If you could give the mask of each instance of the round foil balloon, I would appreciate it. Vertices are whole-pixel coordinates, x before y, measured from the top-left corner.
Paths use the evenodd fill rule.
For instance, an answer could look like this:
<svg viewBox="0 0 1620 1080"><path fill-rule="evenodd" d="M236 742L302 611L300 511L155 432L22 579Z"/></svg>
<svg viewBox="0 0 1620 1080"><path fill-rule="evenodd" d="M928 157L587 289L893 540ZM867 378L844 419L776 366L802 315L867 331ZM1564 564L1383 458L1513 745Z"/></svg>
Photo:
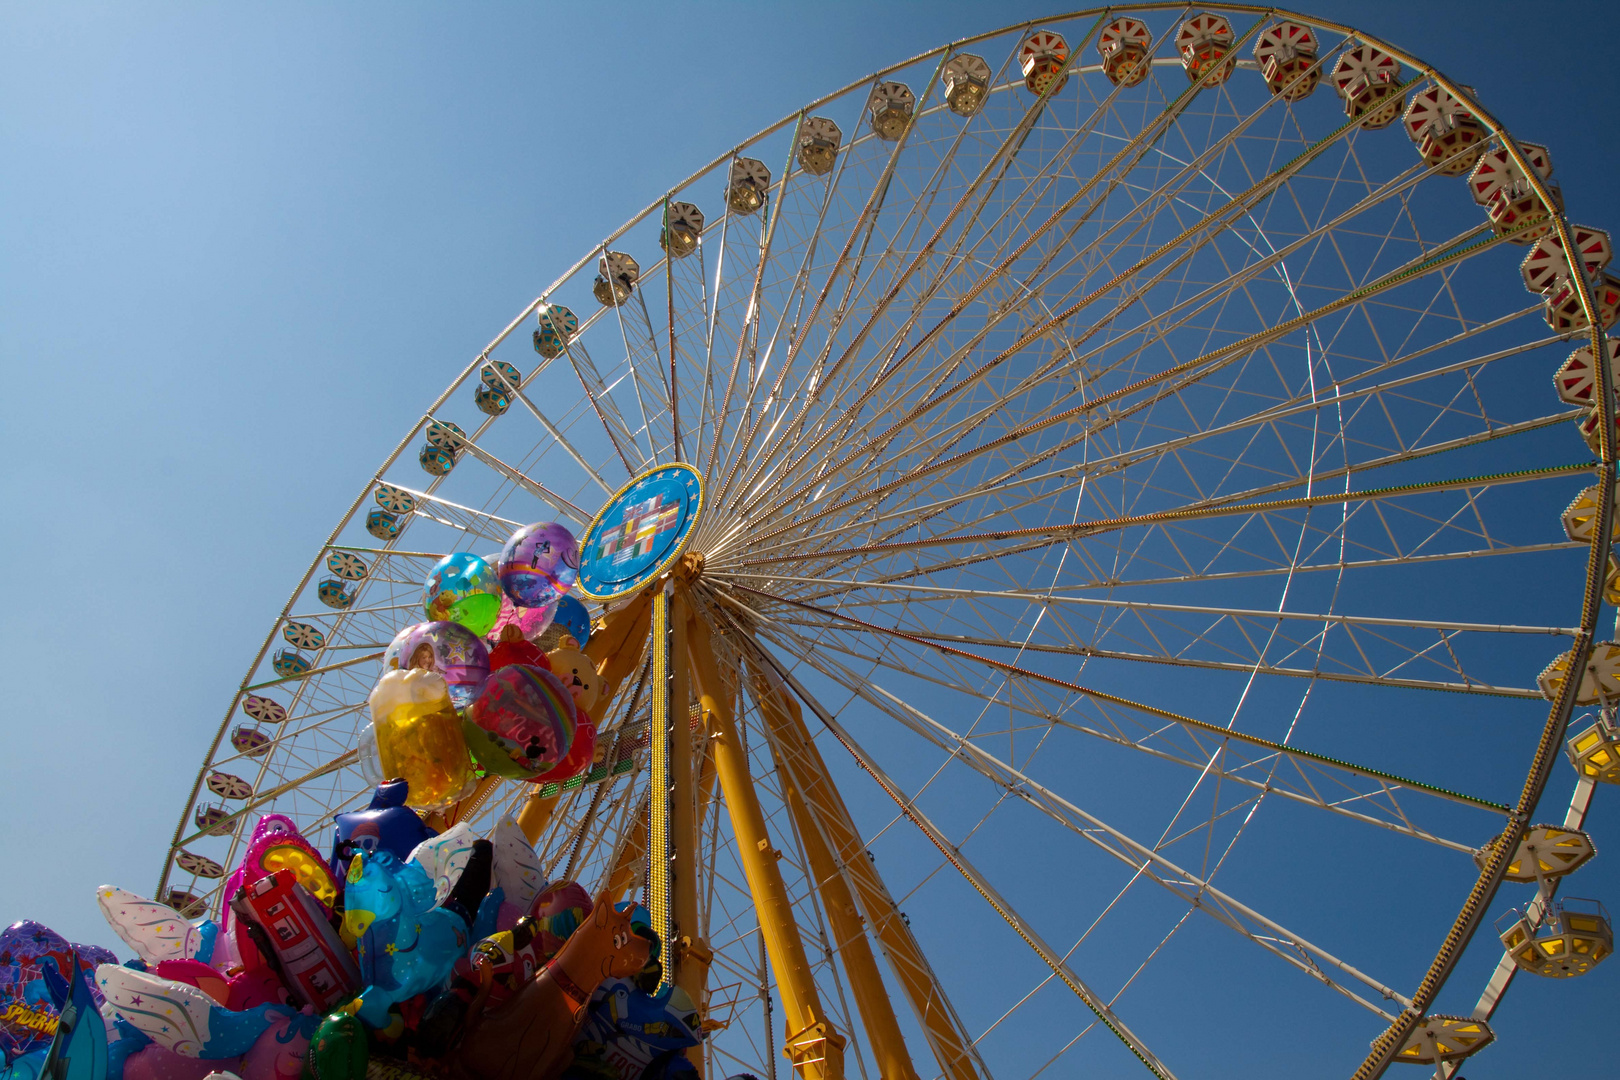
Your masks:
<svg viewBox="0 0 1620 1080"><path fill-rule="evenodd" d="M516 606L523 607L538 607L551 604L569 592L578 578L579 554L577 540L567 528L557 523L541 523L524 527L513 534L502 550L499 567L500 585Z"/></svg>
<svg viewBox="0 0 1620 1080"><path fill-rule="evenodd" d="M384 653L382 663L384 672L397 669L402 666L400 655L405 640L424 623L408 625L399 631L393 638Z"/></svg>
<svg viewBox="0 0 1620 1080"><path fill-rule="evenodd" d="M516 626L524 638L532 641L538 639L552 623L556 605L548 604L537 607L517 607L503 592L501 599L501 609L489 636L498 640L501 633L507 626Z"/></svg>
<svg viewBox="0 0 1620 1080"><path fill-rule="evenodd" d="M575 736L576 714L572 697L549 671L528 665L511 665L492 673L464 715L463 724L466 741L481 765L491 773L516 779L528 779L552 769L567 756Z"/></svg>
<svg viewBox="0 0 1620 1080"><path fill-rule="evenodd" d="M494 569L484 559L469 553L462 552L448 555L433 568L424 583L423 604L428 620L456 622L480 636L487 634L494 627L501 608L501 591Z"/></svg>
<svg viewBox="0 0 1620 1080"><path fill-rule="evenodd" d="M424 669L439 672L448 683L450 700L458 710L470 704L489 672L488 650L481 637L459 623L435 620L409 627L396 638L398 666L402 669Z"/></svg>
<svg viewBox="0 0 1620 1080"><path fill-rule="evenodd" d="M588 611L583 603L571 594L563 597L558 601L553 618L555 624L564 628L575 640L577 647L583 648L588 642L591 634L591 621Z"/></svg>

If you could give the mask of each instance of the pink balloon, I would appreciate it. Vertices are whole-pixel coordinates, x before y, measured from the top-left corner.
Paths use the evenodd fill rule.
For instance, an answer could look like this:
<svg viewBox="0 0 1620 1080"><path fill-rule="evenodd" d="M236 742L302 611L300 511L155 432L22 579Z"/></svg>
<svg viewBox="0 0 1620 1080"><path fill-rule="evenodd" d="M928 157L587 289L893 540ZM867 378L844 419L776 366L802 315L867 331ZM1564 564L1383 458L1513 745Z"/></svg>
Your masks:
<svg viewBox="0 0 1620 1080"><path fill-rule="evenodd" d="M499 641L500 632L507 624L516 623L526 639L534 640L548 628L553 620L556 608L555 603L533 608L520 608L513 604L510 598L503 594L501 600L501 609L494 626L488 636L493 641Z"/></svg>
<svg viewBox="0 0 1620 1080"><path fill-rule="evenodd" d="M299 1080L309 1042L307 1035L290 1033L291 1017L266 1029L241 1060L241 1068L238 1073L242 1080Z"/></svg>
<svg viewBox="0 0 1620 1080"><path fill-rule="evenodd" d="M140 1049L125 1060L123 1070L124 1080L201 1080L214 1071L236 1071L239 1058L208 1060L183 1056L156 1043Z"/></svg>

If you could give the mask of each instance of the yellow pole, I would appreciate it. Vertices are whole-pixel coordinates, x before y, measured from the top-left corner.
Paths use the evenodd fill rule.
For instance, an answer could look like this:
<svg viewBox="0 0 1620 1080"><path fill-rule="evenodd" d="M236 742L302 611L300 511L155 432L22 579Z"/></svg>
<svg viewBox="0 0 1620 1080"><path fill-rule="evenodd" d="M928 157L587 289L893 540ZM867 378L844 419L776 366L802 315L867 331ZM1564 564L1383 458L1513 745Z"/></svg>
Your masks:
<svg viewBox="0 0 1620 1080"><path fill-rule="evenodd" d="M941 1070L949 1080L978 1080L982 1068L971 1040L867 854L867 850L803 720L799 704L768 668L751 671L758 701L774 703L761 711L783 756L787 758L794 787L820 826L833 855L848 874L863 912L930 1043ZM870 1034L873 1026L862 1006L862 1015ZM815 828L800 827L801 834L816 835ZM828 880L819 867L815 869L818 879Z"/></svg>
<svg viewBox="0 0 1620 1080"><path fill-rule="evenodd" d="M689 603L682 588L669 592L669 675L667 686L671 724L669 746L669 813L672 881L671 906L672 937L665 941L669 947L665 977L681 988L701 1010L704 1001L706 974L712 954L700 935L698 884L701 853L691 717L691 679L686 646ZM702 1072L702 1056L700 1046L687 1055Z"/></svg>
<svg viewBox="0 0 1620 1080"><path fill-rule="evenodd" d="M815 777L814 769L804 767L802 747L792 731L792 720L786 713L792 704L757 671L750 670L750 685L772 737L772 748L788 804L795 821L831 927L880 1076L885 1080L917 1080L917 1076L866 934L851 889L826 842L819 816L811 809L799 787L799 772Z"/></svg>
<svg viewBox="0 0 1620 1080"><path fill-rule="evenodd" d="M645 589L622 607L608 613L582 650L596 668L601 683L593 721L598 721L607 714L619 689L639 664L648 633L651 602L650 592ZM531 844L537 842L555 810L559 796L541 798L538 791L527 799L518 817L518 823Z"/></svg>
<svg viewBox="0 0 1620 1080"><path fill-rule="evenodd" d="M734 834L787 1021L784 1052L804 1080L842 1080L844 1039L825 1017L777 862L780 854L772 845L715 662L708 627L700 618L690 621L688 646L701 704L711 729L710 751L731 819Z"/></svg>
<svg viewBox="0 0 1620 1080"><path fill-rule="evenodd" d="M669 952L672 947L671 854L671 746L669 684L669 590L655 585L652 598L651 623L651 694L649 812L646 902L653 929L666 951L660 986L673 982Z"/></svg>

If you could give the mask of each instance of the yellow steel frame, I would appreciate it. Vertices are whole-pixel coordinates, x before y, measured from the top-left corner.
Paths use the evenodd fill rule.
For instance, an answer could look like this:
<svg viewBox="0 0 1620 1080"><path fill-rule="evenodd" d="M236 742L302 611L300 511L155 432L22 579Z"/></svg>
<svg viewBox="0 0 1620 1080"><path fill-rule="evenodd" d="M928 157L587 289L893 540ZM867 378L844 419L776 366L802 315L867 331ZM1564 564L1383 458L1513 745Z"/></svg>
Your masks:
<svg viewBox="0 0 1620 1080"><path fill-rule="evenodd" d="M703 1009L711 954L700 934L699 878L700 826L717 780L724 799L786 1023L783 1052L803 1080L842 1080L846 1040L823 1008L792 908L733 715L741 668L726 682L715 654L711 630L688 586L701 572L701 556L688 555L668 574L606 614L583 649L598 672L601 689L593 720L605 717L617 693L651 650L652 753L648 814L639 814L605 879L604 898L616 902L634 886L638 867L646 867L647 905L666 948L664 976ZM985 1074L977 1053L872 863L806 726L797 702L768 666L749 659L747 683L765 727L789 813L801 842L879 1073L886 1080L918 1080L915 1069L875 959L868 932L877 940L947 1080L976 1080ZM517 820L531 842L537 842L556 811L558 797L542 798L536 793L525 802ZM704 754L695 753L689 711L695 696L702 721ZM490 793L482 788L452 814L482 802ZM702 1071L701 1053L691 1059Z"/></svg>

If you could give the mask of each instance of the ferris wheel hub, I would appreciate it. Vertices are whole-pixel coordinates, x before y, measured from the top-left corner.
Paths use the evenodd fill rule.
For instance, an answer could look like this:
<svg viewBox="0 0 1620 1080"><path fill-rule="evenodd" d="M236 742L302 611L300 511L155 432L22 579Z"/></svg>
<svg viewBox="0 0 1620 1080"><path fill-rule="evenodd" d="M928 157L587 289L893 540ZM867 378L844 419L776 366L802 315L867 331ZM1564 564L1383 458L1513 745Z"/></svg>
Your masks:
<svg viewBox="0 0 1620 1080"><path fill-rule="evenodd" d="M605 603L628 595L672 570L686 553L702 514L704 485L699 470L684 462L671 462L645 470L625 484L604 504L581 538L578 589L585 598ZM695 577L703 565L700 554L688 576Z"/></svg>

